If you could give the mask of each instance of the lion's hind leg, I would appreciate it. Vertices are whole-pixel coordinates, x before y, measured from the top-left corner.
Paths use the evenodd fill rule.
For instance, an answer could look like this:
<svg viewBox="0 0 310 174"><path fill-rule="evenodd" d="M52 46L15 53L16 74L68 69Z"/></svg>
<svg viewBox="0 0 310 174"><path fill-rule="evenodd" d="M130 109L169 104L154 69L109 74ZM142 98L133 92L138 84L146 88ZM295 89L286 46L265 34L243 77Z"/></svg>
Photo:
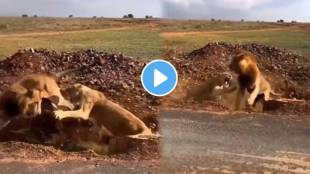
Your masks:
<svg viewBox="0 0 310 174"><path fill-rule="evenodd" d="M269 101L270 99L271 88L267 88L264 92L264 99L265 101Z"/></svg>
<svg viewBox="0 0 310 174"><path fill-rule="evenodd" d="M263 85L264 92L263 90L264 95L264 99L265 101L269 101L270 100L271 86L268 81L264 79L264 87Z"/></svg>

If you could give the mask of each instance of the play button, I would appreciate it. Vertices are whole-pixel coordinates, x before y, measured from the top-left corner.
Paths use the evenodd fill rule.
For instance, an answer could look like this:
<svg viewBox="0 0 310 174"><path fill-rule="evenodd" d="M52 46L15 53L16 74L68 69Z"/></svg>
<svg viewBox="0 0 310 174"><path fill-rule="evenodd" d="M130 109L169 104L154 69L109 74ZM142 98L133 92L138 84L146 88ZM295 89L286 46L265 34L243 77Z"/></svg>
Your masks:
<svg viewBox="0 0 310 174"><path fill-rule="evenodd" d="M153 75L154 81L154 87L156 87L163 83L164 82L168 79L168 77L161 73L159 70L155 69L154 72L154 77Z"/></svg>
<svg viewBox="0 0 310 174"><path fill-rule="evenodd" d="M143 70L142 73L141 78L141 82L145 90L149 93L155 96L165 96L172 92L175 88L177 84L178 78L176 70L172 64L167 61L163 60L154 60L146 65Z"/></svg>

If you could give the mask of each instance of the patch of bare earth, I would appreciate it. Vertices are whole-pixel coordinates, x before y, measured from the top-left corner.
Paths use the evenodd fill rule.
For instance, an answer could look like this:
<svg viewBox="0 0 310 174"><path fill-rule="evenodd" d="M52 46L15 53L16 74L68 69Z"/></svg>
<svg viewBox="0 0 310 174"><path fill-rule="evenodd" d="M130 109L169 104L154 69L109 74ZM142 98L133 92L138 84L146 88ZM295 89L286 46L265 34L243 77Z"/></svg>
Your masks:
<svg viewBox="0 0 310 174"><path fill-rule="evenodd" d="M187 90L198 84L224 72L229 72L228 66L237 49L242 48L251 52L257 56L259 67L271 83L275 91L284 93L287 98L305 99L306 103L270 103L263 112L279 115L290 115L291 120L307 119L310 112L310 66L306 58L277 48L254 44L238 45L223 43L211 43L188 54L179 55L173 54L166 54L167 58L175 65L178 71L180 80L176 92L165 98L157 98L150 95L144 90L140 82L140 74L146 62L120 54L113 54L91 50L84 50L76 52L63 52L59 53L42 49L38 50L22 50L13 55L0 63L0 90L4 90L21 76L32 73L55 73L74 68L79 68L78 72L69 74L59 80L60 87L77 83L81 83L101 91L111 100L120 104L143 120L153 130L158 131L158 117L160 108L167 107L222 112L230 110L220 103L212 101L205 101L201 103L183 100L174 94L182 95L182 90ZM42 145L46 136L56 132L50 133L51 129L46 129L50 122L42 121L42 129L32 132L32 137L19 137L16 131L11 134L18 137L12 140L21 140L26 143L13 141L9 138L2 137L3 141L0 145L0 160L32 160L38 162L50 161L54 162L73 159L84 160L93 159L110 160L114 159L125 160L148 160L157 164L160 157L159 152L159 140L126 140L124 146L121 142L119 150L124 153L105 156L99 156L92 152L87 151L75 152L67 152L60 150L61 146L54 147ZM19 130L20 126L16 123L11 129ZM32 142L33 135L40 140L36 143ZM81 126L80 121L76 125Z"/></svg>

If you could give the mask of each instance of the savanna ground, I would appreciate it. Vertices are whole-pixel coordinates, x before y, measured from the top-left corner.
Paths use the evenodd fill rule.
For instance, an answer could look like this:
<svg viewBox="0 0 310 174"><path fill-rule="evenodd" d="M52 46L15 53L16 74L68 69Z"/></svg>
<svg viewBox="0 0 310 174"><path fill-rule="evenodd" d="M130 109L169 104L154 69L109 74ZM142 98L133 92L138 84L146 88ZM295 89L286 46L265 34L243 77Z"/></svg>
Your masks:
<svg viewBox="0 0 310 174"><path fill-rule="evenodd" d="M310 24L301 24L284 23L284 24L264 22L241 22L219 21L181 20L151 19L153 20L136 19L132 20L97 18L98 19L78 18L69 19L61 18L26 18L0 17L0 58L4 58L16 52L16 50L26 48L45 48L58 51L74 51L89 48L93 48L99 51L122 52L126 55L150 59L159 58L168 50L172 49L183 52L188 52L202 47L209 42L218 42L222 41L232 43L257 43L284 48L307 57L310 55Z"/></svg>
<svg viewBox="0 0 310 174"><path fill-rule="evenodd" d="M99 18L95 19L85 18L26 18L0 17L0 59L4 59L15 53L20 49L31 48L45 48L49 50L64 51L77 51L83 49L95 48L98 51L106 51L116 53L122 52L126 55L147 60L186 53L189 53L196 49L203 48L208 42L225 42L235 44L255 43L282 48L302 56L309 61L310 55L310 24L298 23L241 22L221 21L181 20L155 19L150 20L140 19L115 19ZM51 147L41 146L34 146L22 143L18 144L11 144L10 142L2 144L3 154L0 155L4 160L2 165L7 166L7 173L15 173L16 167L15 159L21 159L21 168L27 168L25 172L31 173L38 168L42 173L52 171L62 171L65 169L70 170L69 166L79 173L90 171L94 168L101 172L104 169L113 173L126 172L141 173L141 171L152 169L156 170L159 162L158 158L153 159L154 154L144 155L148 152L142 152L138 149L134 152L132 156L117 156L98 158L91 153L73 153L69 155L65 152L57 150ZM229 49L217 52L222 54L219 59L223 60ZM83 168L76 168L80 165L81 161L87 161L87 167ZM200 64L197 58L198 62L193 61L193 67ZM50 164L49 169L42 169L46 164ZM216 47L214 50L219 50L217 46L212 45L206 48ZM29 151L28 155L24 155L24 148ZM31 164L35 167L24 167L25 164ZM7 159L7 154L14 154L11 158ZM71 164L61 163L67 159ZM30 52L21 53L27 55L33 55ZM180 65L186 61L192 61L189 59L184 59ZM143 158L137 157L135 153L140 154ZM156 154L157 158L161 155ZM127 162L126 158L131 162Z"/></svg>

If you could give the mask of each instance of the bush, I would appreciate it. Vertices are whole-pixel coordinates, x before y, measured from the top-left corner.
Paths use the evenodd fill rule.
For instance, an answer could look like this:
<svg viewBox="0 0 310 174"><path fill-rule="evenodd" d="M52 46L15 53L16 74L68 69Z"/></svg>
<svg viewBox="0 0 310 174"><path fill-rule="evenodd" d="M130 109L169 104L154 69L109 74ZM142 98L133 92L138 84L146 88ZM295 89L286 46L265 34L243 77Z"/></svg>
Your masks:
<svg viewBox="0 0 310 174"><path fill-rule="evenodd" d="M153 17L154 16L150 16L146 15L145 18L148 19L152 19Z"/></svg>
<svg viewBox="0 0 310 174"><path fill-rule="evenodd" d="M132 14L128 14L128 18L134 18L134 15Z"/></svg>

